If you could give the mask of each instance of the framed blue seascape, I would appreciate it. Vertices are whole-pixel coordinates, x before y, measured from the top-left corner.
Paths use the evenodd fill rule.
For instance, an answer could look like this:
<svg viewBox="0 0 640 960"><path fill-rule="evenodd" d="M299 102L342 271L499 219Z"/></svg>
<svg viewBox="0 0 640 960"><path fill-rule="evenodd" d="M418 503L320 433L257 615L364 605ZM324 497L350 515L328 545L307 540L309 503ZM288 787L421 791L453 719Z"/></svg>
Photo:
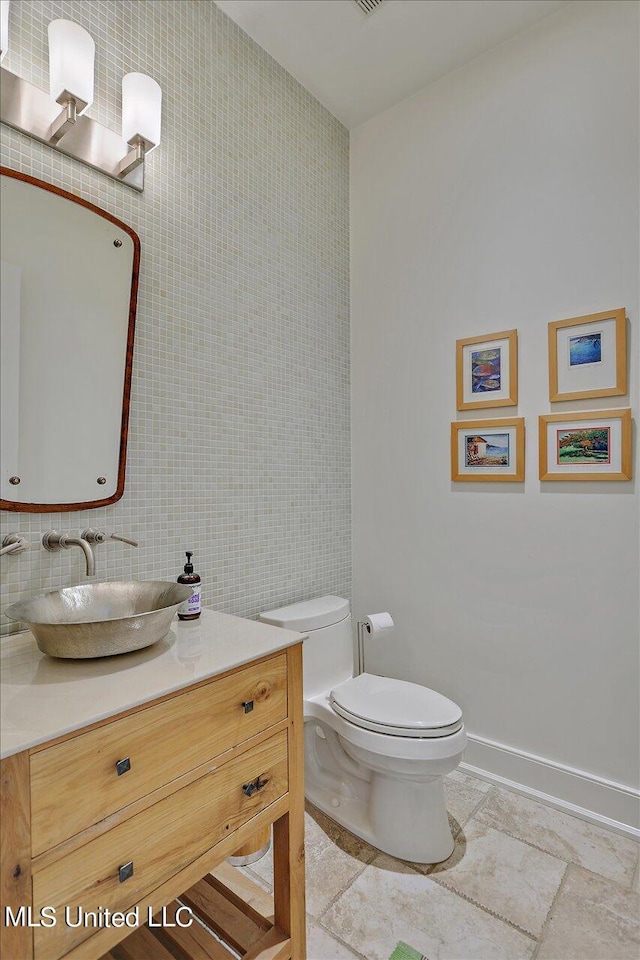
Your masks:
<svg viewBox="0 0 640 960"><path fill-rule="evenodd" d="M548 327L549 377L549 398L551 402L578 399L622 395L627 392L627 324L625 308L551 322Z"/></svg>

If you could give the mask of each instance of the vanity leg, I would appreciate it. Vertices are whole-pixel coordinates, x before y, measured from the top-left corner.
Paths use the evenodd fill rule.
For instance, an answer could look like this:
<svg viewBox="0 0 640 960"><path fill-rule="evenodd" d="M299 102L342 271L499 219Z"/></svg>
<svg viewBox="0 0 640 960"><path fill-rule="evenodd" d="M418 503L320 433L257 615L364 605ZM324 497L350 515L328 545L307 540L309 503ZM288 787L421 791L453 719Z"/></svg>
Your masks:
<svg viewBox="0 0 640 960"><path fill-rule="evenodd" d="M33 930L24 922L16 926L6 923L6 907L10 908L15 918L20 908L24 908L23 912L31 906L31 863L29 760L28 752L24 751L7 757L0 762L0 818L2 822L0 833L0 902L2 913L0 920L0 956L14 960L30 960L33 956Z"/></svg>
<svg viewBox="0 0 640 960"><path fill-rule="evenodd" d="M289 789L290 811L274 823L274 912L276 925L291 938L291 960L306 960L306 935L304 846L304 754L303 731L302 676L302 643L287 649L288 661L289 761Z"/></svg>

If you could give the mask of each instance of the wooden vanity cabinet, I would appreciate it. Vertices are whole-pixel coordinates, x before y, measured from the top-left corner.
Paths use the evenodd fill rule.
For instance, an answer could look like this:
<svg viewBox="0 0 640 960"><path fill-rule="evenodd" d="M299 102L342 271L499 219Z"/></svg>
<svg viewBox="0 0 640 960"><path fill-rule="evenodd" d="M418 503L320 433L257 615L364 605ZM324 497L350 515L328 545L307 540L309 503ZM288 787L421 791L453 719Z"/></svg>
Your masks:
<svg viewBox="0 0 640 960"><path fill-rule="evenodd" d="M305 960L303 741L301 643L65 736L7 757L1 763L2 785L2 957L6 960L165 960L181 956L190 960L220 960L232 956L220 939L247 960ZM274 893L272 898L225 861L253 835L272 824L274 832ZM113 924L113 912L124 914L130 926Z"/></svg>

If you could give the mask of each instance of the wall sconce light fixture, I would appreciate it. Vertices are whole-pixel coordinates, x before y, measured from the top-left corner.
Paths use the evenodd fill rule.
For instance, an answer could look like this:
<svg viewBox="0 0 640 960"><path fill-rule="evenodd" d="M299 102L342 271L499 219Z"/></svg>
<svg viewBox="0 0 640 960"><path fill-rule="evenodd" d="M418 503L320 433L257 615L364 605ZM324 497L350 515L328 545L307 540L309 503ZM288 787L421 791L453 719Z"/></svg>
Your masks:
<svg viewBox="0 0 640 960"><path fill-rule="evenodd" d="M89 33L77 24L70 21L59 19L50 22L48 26L50 97L64 108L52 125L50 132L50 143L55 144L59 141L76 121L93 102L94 82L95 43Z"/></svg>
<svg viewBox="0 0 640 960"><path fill-rule="evenodd" d="M162 92L156 81L140 72L124 75L122 82L122 137L85 115L93 100L95 44L90 34L79 25L69 21L59 19L48 23L50 91L49 95L1 66L0 107L1 121L110 176L140 191L144 185L144 159L160 143ZM0 0L0 60L4 57L9 45L8 19L10 0Z"/></svg>
<svg viewBox="0 0 640 960"><path fill-rule="evenodd" d="M160 144L161 128L161 113L162 91L157 82L147 75L140 73L129 73L122 78L122 139L133 148L120 165L120 176L134 169L144 162L144 157Z"/></svg>

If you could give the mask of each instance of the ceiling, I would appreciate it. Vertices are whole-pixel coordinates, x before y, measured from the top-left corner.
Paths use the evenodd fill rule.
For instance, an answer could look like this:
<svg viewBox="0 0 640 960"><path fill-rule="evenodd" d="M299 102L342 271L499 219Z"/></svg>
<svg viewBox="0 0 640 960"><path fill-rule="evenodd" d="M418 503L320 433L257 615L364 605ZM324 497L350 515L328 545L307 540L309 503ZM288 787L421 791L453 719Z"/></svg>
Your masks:
<svg viewBox="0 0 640 960"><path fill-rule="evenodd" d="M570 0L384 0L372 13L365 15L353 0L216 0L218 6L348 127L352 128L403 99L566 4Z"/></svg>

